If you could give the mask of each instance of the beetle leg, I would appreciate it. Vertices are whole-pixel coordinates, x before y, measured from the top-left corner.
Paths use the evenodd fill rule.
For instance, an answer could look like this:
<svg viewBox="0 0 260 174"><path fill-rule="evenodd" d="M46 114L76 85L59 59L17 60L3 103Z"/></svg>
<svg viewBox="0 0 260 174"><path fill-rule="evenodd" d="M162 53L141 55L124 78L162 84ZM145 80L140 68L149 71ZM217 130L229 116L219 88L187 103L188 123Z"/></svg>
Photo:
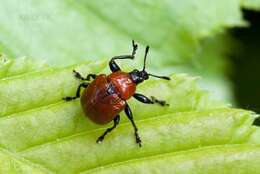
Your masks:
<svg viewBox="0 0 260 174"><path fill-rule="evenodd" d="M114 121L114 125L110 128L109 128L98 138L96 142L99 143L101 143L106 135L107 135L107 133L111 132L115 127L116 129L116 127L119 123L120 119L120 115L118 115L112 120Z"/></svg>
<svg viewBox="0 0 260 174"><path fill-rule="evenodd" d="M69 96L63 97L63 100L68 101L70 101L76 99L80 97L80 92L82 87L87 88L88 84L89 83L83 82L85 83L82 83L78 86L76 94L77 95L73 97Z"/></svg>
<svg viewBox="0 0 260 174"><path fill-rule="evenodd" d="M132 112L128 104L126 103L125 109L125 113L130 121L131 121L133 127L134 127L136 142L139 146L139 147L143 146L141 144L141 139L138 134L138 129L136 125L135 124Z"/></svg>
<svg viewBox="0 0 260 174"><path fill-rule="evenodd" d="M91 78L94 79L96 78L96 75L94 74L88 74L86 78L83 77L80 73L75 70L73 70L74 75L77 79L89 81Z"/></svg>
<svg viewBox="0 0 260 174"><path fill-rule="evenodd" d="M137 43L136 45L133 39L132 43L133 47L133 50L131 55L123 55L114 57L110 60L109 65L111 71L113 72L120 71L120 68L115 61L117 59L134 59L136 52L136 51L138 47Z"/></svg>
<svg viewBox="0 0 260 174"><path fill-rule="evenodd" d="M169 106L169 104L165 102L167 101L163 100L158 100L156 97L152 96L151 97L152 101L155 103L157 103L162 106Z"/></svg>
<svg viewBox="0 0 260 174"><path fill-rule="evenodd" d="M151 99L150 99L147 97L141 94L137 93L136 92L133 96L134 98L143 103L148 104L153 104L157 103L162 106L168 106L170 105L165 102L167 101L161 100L156 99L154 96L151 96Z"/></svg>

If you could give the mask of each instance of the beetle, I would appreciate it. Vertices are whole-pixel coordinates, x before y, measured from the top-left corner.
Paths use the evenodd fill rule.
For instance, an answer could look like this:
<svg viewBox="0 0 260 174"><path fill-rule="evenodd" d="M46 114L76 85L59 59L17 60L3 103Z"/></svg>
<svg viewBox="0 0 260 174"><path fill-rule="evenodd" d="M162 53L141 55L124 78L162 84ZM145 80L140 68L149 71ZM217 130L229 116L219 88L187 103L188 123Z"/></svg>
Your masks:
<svg viewBox="0 0 260 174"><path fill-rule="evenodd" d="M103 125L108 123L113 120L113 126L109 128L98 138L96 142L98 143L102 142L105 136L115 128L116 128L119 123L120 119L119 113L124 110L126 115L130 121L134 129L135 139L137 144L141 147L141 139L138 133L138 129L134 121L133 115L131 110L127 102L127 100L133 97L137 100L143 103L148 104L154 104L156 103L162 106L169 106L164 100L159 100L154 97L149 98L139 93L136 93L136 86L144 81L149 79L150 76L167 80L170 80L170 78L166 76L160 76L151 74L146 71L146 60L149 49L148 45L145 50L143 70L139 70L135 69L129 73L122 71L115 61L119 59L134 59L138 46L133 39L132 43L133 49L131 55L124 55L113 57L109 62L109 66L112 73L108 75L102 74L98 75L94 74L88 74L85 78L78 72L74 70L73 71L75 77L85 82L81 83L78 87L75 96L67 96L62 99L68 101L74 100L80 98L82 108L86 116L90 118L94 123ZM81 88L85 88L82 94L81 93ZM90 81L92 79L94 80L90 83L85 81Z"/></svg>

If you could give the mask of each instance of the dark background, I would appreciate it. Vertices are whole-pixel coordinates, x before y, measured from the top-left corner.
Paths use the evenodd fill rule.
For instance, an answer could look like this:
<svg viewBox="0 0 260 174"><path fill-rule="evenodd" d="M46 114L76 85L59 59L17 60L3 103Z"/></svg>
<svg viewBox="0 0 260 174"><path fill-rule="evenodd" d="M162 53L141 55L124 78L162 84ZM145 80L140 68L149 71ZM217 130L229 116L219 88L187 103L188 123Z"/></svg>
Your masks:
<svg viewBox="0 0 260 174"><path fill-rule="evenodd" d="M238 40L241 44L237 53L238 54L231 55L230 57L234 67L230 77L234 85L235 100L237 101L237 105L245 109L249 109L254 111L260 114L260 19L260 13L255 11L243 10L243 14L246 20L250 22L250 27L246 28L235 28L231 30L233 37Z"/></svg>

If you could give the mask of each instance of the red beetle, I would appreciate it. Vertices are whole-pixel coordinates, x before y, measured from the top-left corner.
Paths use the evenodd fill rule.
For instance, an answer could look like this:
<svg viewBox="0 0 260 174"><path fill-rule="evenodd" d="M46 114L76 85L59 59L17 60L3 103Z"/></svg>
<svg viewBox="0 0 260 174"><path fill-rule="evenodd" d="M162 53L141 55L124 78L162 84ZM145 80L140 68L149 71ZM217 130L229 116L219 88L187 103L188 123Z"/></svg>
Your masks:
<svg viewBox="0 0 260 174"><path fill-rule="evenodd" d="M166 80L170 80L170 78L165 76L159 76L147 73L145 69L146 64L146 60L147 54L149 50L149 46L146 47L144 59L144 65L142 70L140 71L136 69L128 73L121 71L119 66L115 62L116 59L134 59L136 51L138 46L132 41L133 46L133 50L131 55L127 55L117 56L112 58L109 63L110 68L112 72L110 75L100 74L101 75L89 74L86 78L82 77L77 71L73 70L75 77L79 79L85 81L89 81L92 77L94 80L90 83L84 82L80 84L76 92L76 96L72 97L68 96L63 98L64 100L68 101L76 99L80 97L80 92L81 88L85 88L83 93L81 96L81 104L84 111L86 115L94 122L98 124L105 124L113 120L115 124L110 128L109 128L97 139L97 143L102 142L107 133L111 132L119 123L120 119L119 113L124 110L128 118L131 122L134 128L135 134L136 142L141 148L141 140L138 134L138 130L133 118L132 112L129 106L126 101L133 96L134 98L143 103L148 104L152 104L157 103L163 106L169 105L165 101L156 99L155 97L151 97L151 99L139 93L135 93L136 89L136 86L146 80L151 76L164 79Z"/></svg>

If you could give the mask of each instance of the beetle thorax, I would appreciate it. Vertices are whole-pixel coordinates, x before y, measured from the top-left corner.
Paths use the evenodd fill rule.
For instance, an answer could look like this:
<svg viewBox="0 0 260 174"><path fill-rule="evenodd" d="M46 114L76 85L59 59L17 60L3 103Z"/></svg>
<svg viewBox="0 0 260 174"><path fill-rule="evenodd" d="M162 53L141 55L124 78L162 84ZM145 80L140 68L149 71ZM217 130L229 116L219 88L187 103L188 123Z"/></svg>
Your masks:
<svg viewBox="0 0 260 174"><path fill-rule="evenodd" d="M131 77L128 73L119 71L120 72L115 72L106 77L108 78L107 79L108 83L111 83L115 89L116 92L122 100L128 100L135 92L136 88L136 84L132 81Z"/></svg>

